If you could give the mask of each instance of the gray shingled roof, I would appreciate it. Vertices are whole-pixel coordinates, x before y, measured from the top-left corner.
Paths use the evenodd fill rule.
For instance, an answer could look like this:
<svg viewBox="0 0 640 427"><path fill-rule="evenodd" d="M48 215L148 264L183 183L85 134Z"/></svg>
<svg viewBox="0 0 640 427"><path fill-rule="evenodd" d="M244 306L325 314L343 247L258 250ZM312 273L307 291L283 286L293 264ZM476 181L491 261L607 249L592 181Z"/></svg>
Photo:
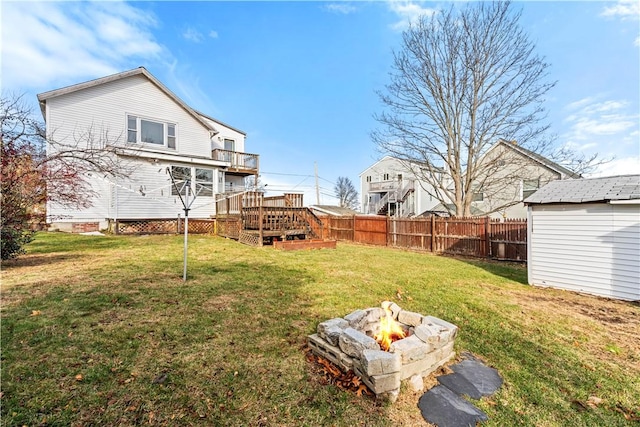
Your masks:
<svg viewBox="0 0 640 427"><path fill-rule="evenodd" d="M351 216L356 215L359 213L353 209L332 205L312 205L308 208L330 215L337 216Z"/></svg>
<svg viewBox="0 0 640 427"><path fill-rule="evenodd" d="M528 204L569 203L602 202L616 200L627 200L640 199L640 175L625 175L619 176L585 179L579 179L559 180L553 181L541 188L524 201Z"/></svg>

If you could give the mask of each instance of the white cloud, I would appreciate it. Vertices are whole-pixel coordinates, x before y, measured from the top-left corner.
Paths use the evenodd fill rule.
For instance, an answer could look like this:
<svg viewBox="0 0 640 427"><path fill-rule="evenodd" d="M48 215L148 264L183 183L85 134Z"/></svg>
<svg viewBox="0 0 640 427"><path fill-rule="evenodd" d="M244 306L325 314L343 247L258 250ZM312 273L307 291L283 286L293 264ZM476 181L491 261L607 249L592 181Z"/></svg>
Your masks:
<svg viewBox="0 0 640 427"><path fill-rule="evenodd" d="M157 24L153 14L125 3L117 2L93 2L89 3L59 2L34 3L30 2L2 2L2 87L18 90L29 88L47 89L65 84L71 84L83 79L103 76L134 67L147 60L160 60L165 49L153 38L152 30Z"/></svg>
<svg viewBox="0 0 640 427"><path fill-rule="evenodd" d="M602 16L609 17L618 17L622 19L629 19L636 20L640 19L640 2L637 0L620 0L614 4L606 6L601 13Z"/></svg>
<svg viewBox="0 0 640 427"><path fill-rule="evenodd" d="M192 27L188 27L182 34L182 37L186 40L197 43L203 42L207 36L215 39L219 36L218 32L214 30L210 30L206 35Z"/></svg>
<svg viewBox="0 0 640 427"><path fill-rule="evenodd" d="M427 15L433 15L437 9L421 7L423 6L418 2L402 0L390 0L387 2L391 11L397 15L401 19L391 26L393 29L399 31L405 30L409 25L416 22L420 16Z"/></svg>
<svg viewBox="0 0 640 427"><path fill-rule="evenodd" d="M565 138L572 141L583 141L592 139L600 136L629 134L638 128L638 114L630 112L628 108L630 104L626 101L613 100L599 101L593 97L589 97L569 104L565 109L571 112L563 121L570 126L570 130Z"/></svg>
<svg viewBox="0 0 640 427"><path fill-rule="evenodd" d="M623 175L637 174L640 169L640 156L631 156L612 160L611 162L600 165L596 171L587 177L599 177Z"/></svg>
<svg viewBox="0 0 640 427"><path fill-rule="evenodd" d="M620 0L611 5L607 5L599 15L610 18L619 19L623 21L636 21L640 20L640 1L636 0ZM640 36L637 36L633 43L636 47L640 46Z"/></svg>
<svg viewBox="0 0 640 427"><path fill-rule="evenodd" d="M331 3L323 6L324 10L334 13L343 14L349 14L354 12L358 9L356 7L350 4L345 2L346 3Z"/></svg>
<svg viewBox="0 0 640 427"><path fill-rule="evenodd" d="M185 39L192 42L199 43L203 41L204 40L204 36L201 32L191 27L189 27L183 32L182 37Z"/></svg>

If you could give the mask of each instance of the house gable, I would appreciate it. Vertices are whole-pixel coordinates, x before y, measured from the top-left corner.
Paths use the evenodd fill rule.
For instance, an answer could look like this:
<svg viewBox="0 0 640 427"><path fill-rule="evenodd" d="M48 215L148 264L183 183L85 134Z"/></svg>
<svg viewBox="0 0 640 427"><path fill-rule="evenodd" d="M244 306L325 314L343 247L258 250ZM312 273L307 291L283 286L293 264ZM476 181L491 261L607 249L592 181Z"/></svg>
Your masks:
<svg viewBox="0 0 640 427"><path fill-rule="evenodd" d="M511 142L501 139L497 143L492 146L482 158L481 162L486 161L485 159L492 156L494 151L498 151L502 153L506 153L511 152L516 155L525 160L530 164L537 165L546 169L553 173L558 174L559 179L574 178L581 178L581 176L551 160L539 154L518 145L515 141Z"/></svg>
<svg viewBox="0 0 640 427"><path fill-rule="evenodd" d="M37 95L42 113L46 121L45 105L46 101L56 97L71 94L75 92L97 87L108 83L115 82L134 76L143 76L148 80L167 96L202 124L206 128L213 132L217 132L213 126L202 118L200 114L196 112L192 109L143 67L139 67L134 69L108 76L50 91L42 93Z"/></svg>
<svg viewBox="0 0 640 427"><path fill-rule="evenodd" d="M174 218L182 213L182 207L171 181L171 172L180 173L198 196L192 208L194 216L207 218L215 213L214 197L228 187L243 188L246 171L235 173L228 172L235 158L244 159L244 132L197 112L188 106L143 68L137 69L39 94L38 98L45 117L48 136L60 144L75 146L89 145L91 135L98 144L106 143L118 147L118 155L134 171L127 179L120 179L91 173L89 182L95 194L90 209L75 210L49 202L47 209L49 220L57 222L100 222L102 228L106 219L129 218ZM234 140L233 148L226 159L212 154L212 150L224 149L225 140ZM257 170L257 155L252 155L256 160L253 169Z"/></svg>

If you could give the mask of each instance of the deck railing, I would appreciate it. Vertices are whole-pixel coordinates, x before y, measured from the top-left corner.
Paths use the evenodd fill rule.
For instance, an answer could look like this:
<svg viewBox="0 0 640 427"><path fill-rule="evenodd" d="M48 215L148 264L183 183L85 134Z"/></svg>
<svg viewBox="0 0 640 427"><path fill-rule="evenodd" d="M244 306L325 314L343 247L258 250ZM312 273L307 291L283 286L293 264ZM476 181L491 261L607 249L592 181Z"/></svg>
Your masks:
<svg viewBox="0 0 640 427"><path fill-rule="evenodd" d="M220 149L214 149L212 152L212 159L220 161L229 162L230 164L230 171L235 172L254 174L258 172L259 164L259 155Z"/></svg>
<svg viewBox="0 0 640 427"><path fill-rule="evenodd" d="M280 207L246 207L242 209L242 215L243 229L248 230L259 230L262 222L262 230L269 231L279 230L283 231L292 230L307 230L310 226L308 222L306 212L308 208Z"/></svg>
<svg viewBox="0 0 640 427"><path fill-rule="evenodd" d="M369 182L369 192L375 192L394 191L399 189L401 182L397 180L389 180L385 181Z"/></svg>

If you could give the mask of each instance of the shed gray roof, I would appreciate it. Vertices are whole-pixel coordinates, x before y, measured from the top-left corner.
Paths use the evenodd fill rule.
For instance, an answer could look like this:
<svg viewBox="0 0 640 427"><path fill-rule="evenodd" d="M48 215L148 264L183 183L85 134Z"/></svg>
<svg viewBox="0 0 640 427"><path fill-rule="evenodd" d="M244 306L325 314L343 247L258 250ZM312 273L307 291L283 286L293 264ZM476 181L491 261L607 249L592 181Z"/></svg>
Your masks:
<svg viewBox="0 0 640 427"><path fill-rule="evenodd" d="M328 215L337 216L351 216L356 215L359 213L353 209L332 205L310 205L309 208Z"/></svg>
<svg viewBox="0 0 640 427"><path fill-rule="evenodd" d="M570 203L601 202L605 202L617 200L631 200L640 199L640 175L624 175L619 176L585 179L579 179L559 180L553 181L541 188L523 202L529 204Z"/></svg>

